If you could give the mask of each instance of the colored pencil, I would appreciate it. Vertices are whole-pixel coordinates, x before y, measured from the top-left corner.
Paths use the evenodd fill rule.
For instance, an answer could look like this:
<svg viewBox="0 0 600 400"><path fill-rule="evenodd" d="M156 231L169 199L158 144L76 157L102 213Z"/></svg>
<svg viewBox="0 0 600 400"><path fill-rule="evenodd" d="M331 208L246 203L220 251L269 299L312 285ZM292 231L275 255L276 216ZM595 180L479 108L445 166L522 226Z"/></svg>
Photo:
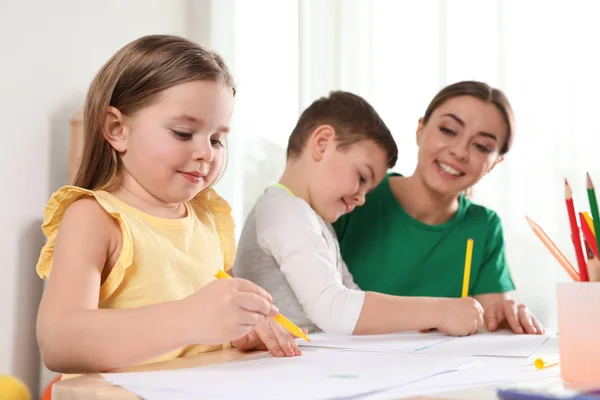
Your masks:
<svg viewBox="0 0 600 400"><path fill-rule="evenodd" d="M540 226L527 216L526 218L527 220L534 233L535 233L545 246L564 269L574 281L580 281L580 277L579 274L560 250L554 243L547 235Z"/></svg>
<svg viewBox="0 0 600 400"><path fill-rule="evenodd" d="M461 297L468 297L469 284L472 258L473 247L474 241L470 237L467 241L465 260L463 280L462 293Z"/></svg>
<svg viewBox="0 0 600 400"><path fill-rule="evenodd" d="M599 282L600 280L600 263L597 258L594 257L589 260L587 265L588 269L589 279L592 282Z"/></svg>
<svg viewBox="0 0 600 400"><path fill-rule="evenodd" d="M547 357L539 358L535 359L534 364L537 369L542 369L559 364L560 358L557 356L550 356L552 357Z"/></svg>
<svg viewBox="0 0 600 400"><path fill-rule="evenodd" d="M588 260L592 259L595 257L593 252L588 244L587 240L585 238L584 241L584 246L586 250L586 256Z"/></svg>
<svg viewBox="0 0 600 400"><path fill-rule="evenodd" d="M587 245L595 256L598 257L598 250L595 238L591 230L590 226L585 218L584 213L579 213L579 217L582 231L584 236L585 241Z"/></svg>
<svg viewBox="0 0 600 400"><path fill-rule="evenodd" d="M591 230L591 231L595 238L595 230L592 218L587 211L584 211L583 214L586 221Z"/></svg>
<svg viewBox="0 0 600 400"><path fill-rule="evenodd" d="M582 281L587 281L588 277L587 273L586 262L583 252L581 241L581 236L574 207L573 194L566 178L565 179L565 199L571 232L571 237L575 252L580 275Z"/></svg>
<svg viewBox="0 0 600 400"><path fill-rule="evenodd" d="M586 175L588 197L590 206L590 210L592 214L594 228L594 232L600 232L600 219L595 191L595 188L588 172ZM596 236L596 245L599 250L600 248L600 234Z"/></svg>

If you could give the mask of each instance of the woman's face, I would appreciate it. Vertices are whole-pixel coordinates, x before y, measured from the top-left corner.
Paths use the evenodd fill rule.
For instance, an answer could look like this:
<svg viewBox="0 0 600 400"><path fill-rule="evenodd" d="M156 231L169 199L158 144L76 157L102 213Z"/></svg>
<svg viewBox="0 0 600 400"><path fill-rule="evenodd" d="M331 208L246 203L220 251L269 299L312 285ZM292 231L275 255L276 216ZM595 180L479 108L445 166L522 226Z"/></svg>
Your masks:
<svg viewBox="0 0 600 400"><path fill-rule="evenodd" d="M450 98L435 109L426 124L421 118L417 131L417 143L419 147L417 173L431 190L444 195L456 195L475 184L503 158L500 152L507 140L508 127L502 114L494 104L485 102L475 97L466 95Z"/></svg>

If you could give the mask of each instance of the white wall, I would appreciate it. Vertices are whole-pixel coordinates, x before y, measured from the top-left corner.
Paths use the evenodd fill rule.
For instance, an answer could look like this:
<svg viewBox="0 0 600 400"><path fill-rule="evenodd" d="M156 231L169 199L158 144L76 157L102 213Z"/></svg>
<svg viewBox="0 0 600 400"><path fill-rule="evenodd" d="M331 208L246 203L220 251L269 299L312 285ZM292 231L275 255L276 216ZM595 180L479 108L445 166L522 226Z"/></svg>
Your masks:
<svg viewBox="0 0 600 400"><path fill-rule="evenodd" d="M0 158L0 172L2 180L0 203L0 252L2 259L0 275L0 374L16 375L27 383L34 394L39 390L40 363L35 335L35 318L43 286L35 271L35 264L44 240L40 228L43 210L50 194L66 182L66 169L69 117L82 106L88 85L99 68L119 47L140 36L154 33L187 34L187 4L186 0L158 0L98 1L56 0L52 1L0 0L0 110L2 154Z"/></svg>

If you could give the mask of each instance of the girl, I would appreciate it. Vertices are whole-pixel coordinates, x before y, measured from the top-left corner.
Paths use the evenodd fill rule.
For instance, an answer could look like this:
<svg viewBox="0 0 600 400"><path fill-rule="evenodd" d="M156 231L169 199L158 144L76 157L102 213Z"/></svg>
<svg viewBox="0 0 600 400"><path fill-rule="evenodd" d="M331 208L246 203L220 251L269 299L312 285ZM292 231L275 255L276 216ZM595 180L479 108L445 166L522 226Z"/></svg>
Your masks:
<svg viewBox="0 0 600 400"><path fill-rule="evenodd" d="M81 164L74 186L63 187L52 196L45 211L43 229L48 241L41 253L37 267L38 274L49 281L39 309L37 332L43 362L52 370L65 373L98 372L150 361L169 359L224 348L223 343L246 349L266 346L276 355L300 355L293 339L269 318L277 313L270 295L258 286L242 279L214 280L215 272L232 266L235 251L234 226L229 205L211 189L223 173L226 157L226 139L232 113L235 88L229 69L218 55L181 38L170 36L146 36L126 45L107 62L92 82L85 104L85 142Z"/></svg>
<svg viewBox="0 0 600 400"><path fill-rule="evenodd" d="M365 205L339 219L334 225L340 241L342 255L355 281L362 289L404 296L461 297L467 239L474 239L470 280L468 293L483 306L485 326L492 332L505 325L517 333L544 333L544 328L524 305L515 303L506 293L514 288L505 257L503 236L500 219L495 212L473 203L465 197L464 192L500 163L510 148L514 137L514 123L512 111L508 101L502 92L480 82L466 81L447 86L436 95L419 121L416 136L419 149L417 166L412 176L388 175L376 189L367 196Z"/></svg>

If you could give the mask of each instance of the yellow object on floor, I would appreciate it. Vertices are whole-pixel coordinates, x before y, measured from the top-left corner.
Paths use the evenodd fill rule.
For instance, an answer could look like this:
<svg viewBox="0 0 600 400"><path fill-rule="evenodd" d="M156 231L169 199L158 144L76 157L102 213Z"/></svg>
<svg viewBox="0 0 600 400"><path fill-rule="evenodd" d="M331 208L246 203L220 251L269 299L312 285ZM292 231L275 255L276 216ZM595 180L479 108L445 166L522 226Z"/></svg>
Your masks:
<svg viewBox="0 0 600 400"><path fill-rule="evenodd" d="M31 396L28 389L24 383L20 380L12 376L0 375L0 400L31 400Z"/></svg>

